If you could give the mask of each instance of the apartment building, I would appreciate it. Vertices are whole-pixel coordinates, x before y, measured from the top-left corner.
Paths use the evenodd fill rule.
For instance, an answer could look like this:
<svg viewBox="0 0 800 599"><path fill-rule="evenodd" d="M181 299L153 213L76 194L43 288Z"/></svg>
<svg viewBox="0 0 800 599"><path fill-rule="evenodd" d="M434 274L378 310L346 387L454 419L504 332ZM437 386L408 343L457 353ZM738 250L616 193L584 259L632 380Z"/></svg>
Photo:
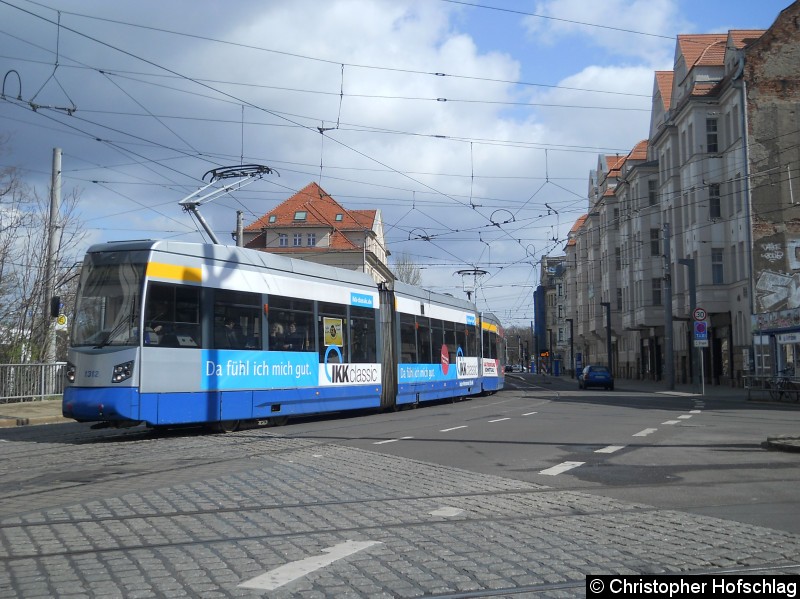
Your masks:
<svg viewBox="0 0 800 599"><path fill-rule="evenodd" d="M390 254L386 248L380 209L354 210L345 208L316 183L311 183L245 228L243 232L243 246L273 253L287 254L294 258L369 273L377 283L395 280L388 266L387 259Z"/></svg>
<svg viewBox="0 0 800 599"><path fill-rule="evenodd" d="M795 199L794 190L800 191L800 122L797 110L800 87L800 3L796 2L783 11L768 30L732 30L726 34L678 35L673 71L655 72L649 135L625 156L601 156L589 177L587 213L575 221L564 249L565 275L564 324L573 324L574 362L612 364L616 376L680 382L698 381L701 371L708 384L741 385L745 375L800 363L800 196ZM706 312L708 339L696 340L693 312L699 306Z"/></svg>

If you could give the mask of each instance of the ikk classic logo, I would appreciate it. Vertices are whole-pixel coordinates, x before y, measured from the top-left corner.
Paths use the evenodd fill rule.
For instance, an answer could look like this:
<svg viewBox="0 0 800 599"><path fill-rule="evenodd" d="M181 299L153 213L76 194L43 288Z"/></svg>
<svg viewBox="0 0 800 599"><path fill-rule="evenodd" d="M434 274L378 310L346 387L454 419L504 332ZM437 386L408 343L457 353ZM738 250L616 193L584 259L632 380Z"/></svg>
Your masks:
<svg viewBox="0 0 800 599"><path fill-rule="evenodd" d="M326 350L323 364L320 364L320 384L324 386L333 386L379 384L381 380L381 365L370 363L343 363L343 356L340 348L335 345L329 345ZM336 358L331 358L332 353Z"/></svg>

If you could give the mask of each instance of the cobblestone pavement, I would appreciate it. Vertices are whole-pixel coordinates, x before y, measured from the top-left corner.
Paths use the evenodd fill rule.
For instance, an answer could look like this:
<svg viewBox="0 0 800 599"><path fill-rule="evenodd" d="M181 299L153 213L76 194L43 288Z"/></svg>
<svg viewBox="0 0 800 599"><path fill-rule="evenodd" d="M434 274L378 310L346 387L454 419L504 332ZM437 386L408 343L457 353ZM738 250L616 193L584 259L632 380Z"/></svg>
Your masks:
<svg viewBox="0 0 800 599"><path fill-rule="evenodd" d="M153 435L134 431L105 433L52 433L53 439L31 436L0 443L0 597L126 597L304 597L583 597L586 574L700 573L750 569L773 574L798 563L800 535L567 491L329 444L285 438L271 429L255 429L227 435ZM365 542L358 550L278 586L286 565L327 555L349 541ZM282 567L271 579L274 589L251 589L239 585Z"/></svg>

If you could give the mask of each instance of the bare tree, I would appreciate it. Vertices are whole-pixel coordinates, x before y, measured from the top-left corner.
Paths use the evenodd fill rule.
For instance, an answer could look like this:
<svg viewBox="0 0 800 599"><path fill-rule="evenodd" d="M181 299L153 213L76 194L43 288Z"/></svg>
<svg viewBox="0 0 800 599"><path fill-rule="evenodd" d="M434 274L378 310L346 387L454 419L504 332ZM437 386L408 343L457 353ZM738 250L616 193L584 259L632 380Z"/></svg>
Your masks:
<svg viewBox="0 0 800 599"><path fill-rule="evenodd" d="M0 169L0 329L2 333L0 344L0 363L41 361L44 335L51 324L45 317L45 307L50 298L45 298L45 264L47 259L49 198L42 199L35 191L25 186L18 171L13 168ZM66 280L76 264L75 256L84 235L79 229L76 214L78 194L73 192L63 199L59 220L59 244L56 250L56 280ZM0 149L8 141L0 139Z"/></svg>
<svg viewBox="0 0 800 599"><path fill-rule="evenodd" d="M395 260L394 267L394 274L397 279L405 283L412 285L419 285L421 281L421 271L419 267L408 254L403 253Z"/></svg>

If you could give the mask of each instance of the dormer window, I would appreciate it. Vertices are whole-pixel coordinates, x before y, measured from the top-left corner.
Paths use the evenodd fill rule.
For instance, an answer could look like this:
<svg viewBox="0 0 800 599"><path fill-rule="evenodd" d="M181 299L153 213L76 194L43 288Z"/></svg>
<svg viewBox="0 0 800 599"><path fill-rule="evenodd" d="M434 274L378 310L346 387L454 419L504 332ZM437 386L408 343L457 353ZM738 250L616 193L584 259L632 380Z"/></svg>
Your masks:
<svg viewBox="0 0 800 599"><path fill-rule="evenodd" d="M275 223L276 221L276 215L273 215L269 216L269 223Z"/></svg>
<svg viewBox="0 0 800 599"><path fill-rule="evenodd" d="M306 220L307 215L306 211L296 211L294 215L294 220L297 221L302 221Z"/></svg>
<svg viewBox="0 0 800 599"><path fill-rule="evenodd" d="M343 219L343 214L339 213L337 215L336 213L335 219L337 222L341 222Z"/></svg>

